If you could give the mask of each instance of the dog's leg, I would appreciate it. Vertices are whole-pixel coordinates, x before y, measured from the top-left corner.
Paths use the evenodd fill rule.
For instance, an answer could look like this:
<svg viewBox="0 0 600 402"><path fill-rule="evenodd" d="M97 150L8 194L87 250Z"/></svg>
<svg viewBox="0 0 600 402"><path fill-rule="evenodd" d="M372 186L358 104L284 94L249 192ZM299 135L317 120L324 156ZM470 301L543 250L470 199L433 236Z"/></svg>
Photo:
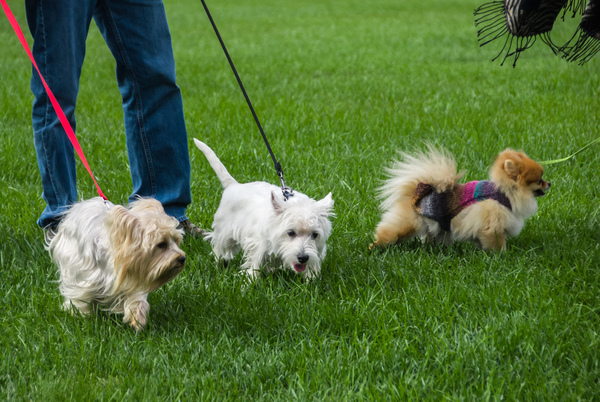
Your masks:
<svg viewBox="0 0 600 402"><path fill-rule="evenodd" d="M261 268L259 264L255 264L252 262L248 260L241 266L242 269L251 283L253 282L260 277Z"/></svg>
<svg viewBox="0 0 600 402"><path fill-rule="evenodd" d="M381 222L376 226L375 241L368 247L371 249L378 247L394 244L412 238L416 233L416 228L414 224L414 219L409 218L403 214L399 214L391 212L388 212L383 215Z"/></svg>
<svg viewBox="0 0 600 402"><path fill-rule="evenodd" d="M499 233L495 232L490 232L488 233L484 233L480 234L479 239L482 249L488 251L488 250L501 251L506 251L506 235L502 232Z"/></svg>
<svg viewBox="0 0 600 402"><path fill-rule="evenodd" d="M265 263L267 251L263 247L250 244L245 244L243 248L244 252L244 258L245 260L241 267L246 274L250 282L254 282L258 278L260 277L261 270Z"/></svg>
<svg viewBox="0 0 600 402"><path fill-rule="evenodd" d="M69 311L72 315L76 315L78 312L85 316L91 315L92 308L91 310L92 305L90 302L86 302L79 300L69 299L65 299L63 303L63 308L65 311Z"/></svg>
<svg viewBox="0 0 600 402"><path fill-rule="evenodd" d="M264 252L255 249L249 250L244 250L245 257L245 261L241 266L248 278L250 282L253 282L260 277L261 270L263 263Z"/></svg>
<svg viewBox="0 0 600 402"><path fill-rule="evenodd" d="M309 266L304 273L303 278L306 283L308 283L314 279L318 278L320 276L320 272L321 270L320 265L315 265L317 266Z"/></svg>
<svg viewBox="0 0 600 402"><path fill-rule="evenodd" d="M227 237L222 235L217 237L214 234L211 240L211 245L213 249L213 252L216 257L218 261L225 261L225 265L227 265L227 262L235 257L239 252L241 248L237 241L232 237Z"/></svg>
<svg viewBox="0 0 600 402"><path fill-rule="evenodd" d="M124 308L124 317L123 321L127 323L134 329L137 331L141 331L147 322L147 316L150 309L149 304L146 299L148 294L144 294L142 295L137 295L133 298L125 301Z"/></svg>

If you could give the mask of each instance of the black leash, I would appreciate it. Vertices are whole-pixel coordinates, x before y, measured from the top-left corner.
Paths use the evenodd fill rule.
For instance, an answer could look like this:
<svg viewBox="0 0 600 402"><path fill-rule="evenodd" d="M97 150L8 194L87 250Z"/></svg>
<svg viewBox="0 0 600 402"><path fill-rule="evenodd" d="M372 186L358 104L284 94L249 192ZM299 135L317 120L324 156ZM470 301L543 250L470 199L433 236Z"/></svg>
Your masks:
<svg viewBox="0 0 600 402"><path fill-rule="evenodd" d="M261 134L272 159L277 173L280 179L282 188L283 195L285 200L294 195L292 189L286 186L283 177L283 171L272 150L257 116L251 102L249 97L246 92L242 82L239 76L223 40L222 39L216 25L204 0L201 1L212 26L217 37L226 56L232 70L249 107L252 114Z"/></svg>

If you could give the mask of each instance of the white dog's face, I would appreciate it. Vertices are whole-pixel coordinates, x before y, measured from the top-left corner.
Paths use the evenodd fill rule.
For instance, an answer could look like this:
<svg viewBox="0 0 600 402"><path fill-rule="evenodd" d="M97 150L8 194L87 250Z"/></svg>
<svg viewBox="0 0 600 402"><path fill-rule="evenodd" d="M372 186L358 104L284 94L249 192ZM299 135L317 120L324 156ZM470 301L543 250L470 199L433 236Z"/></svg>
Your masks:
<svg viewBox="0 0 600 402"><path fill-rule="evenodd" d="M331 223L329 219L333 205L333 201L330 194L320 201L309 199L298 202L284 201L272 194L272 202L275 212L275 224L272 241L277 255L283 262L284 267L298 273L305 273L309 277L319 273L321 262L326 254L326 243L331 231Z"/></svg>

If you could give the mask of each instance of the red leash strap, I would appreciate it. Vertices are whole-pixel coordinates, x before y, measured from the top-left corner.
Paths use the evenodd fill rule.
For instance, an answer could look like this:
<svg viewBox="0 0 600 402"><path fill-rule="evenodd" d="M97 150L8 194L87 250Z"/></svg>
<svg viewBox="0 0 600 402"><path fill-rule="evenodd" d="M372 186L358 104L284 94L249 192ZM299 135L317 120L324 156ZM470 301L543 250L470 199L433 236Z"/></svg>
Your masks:
<svg viewBox="0 0 600 402"><path fill-rule="evenodd" d="M63 111L42 75L33 56L28 44L16 19L7 4L5 0L0 0L4 11L12 27L29 57L32 63L39 75L49 98L62 125L66 133L74 148L95 184L98 193L105 201L107 199L96 181L83 152L75 135Z"/></svg>

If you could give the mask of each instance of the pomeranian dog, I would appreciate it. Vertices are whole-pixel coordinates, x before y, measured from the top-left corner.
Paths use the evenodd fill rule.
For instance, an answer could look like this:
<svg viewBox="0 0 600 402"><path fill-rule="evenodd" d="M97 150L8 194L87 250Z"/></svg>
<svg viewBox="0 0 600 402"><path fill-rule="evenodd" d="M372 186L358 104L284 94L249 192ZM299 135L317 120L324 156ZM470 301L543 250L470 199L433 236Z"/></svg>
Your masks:
<svg viewBox="0 0 600 402"><path fill-rule="evenodd" d="M430 145L427 151L413 154L400 153L401 159L394 161L392 167L387 169L388 178L380 189L382 218L376 228L375 241L369 248L390 245L419 236L422 242L429 242L451 244L455 241L471 241L476 243L484 250L506 250L506 240L519 234L524 226L524 221L537 211L536 197L543 196L550 187L550 183L544 180L542 166L526 156L524 152L507 149L498 155L490 170L490 180L476 181L460 184L459 180L465 172L457 172L455 160L448 152Z"/></svg>

